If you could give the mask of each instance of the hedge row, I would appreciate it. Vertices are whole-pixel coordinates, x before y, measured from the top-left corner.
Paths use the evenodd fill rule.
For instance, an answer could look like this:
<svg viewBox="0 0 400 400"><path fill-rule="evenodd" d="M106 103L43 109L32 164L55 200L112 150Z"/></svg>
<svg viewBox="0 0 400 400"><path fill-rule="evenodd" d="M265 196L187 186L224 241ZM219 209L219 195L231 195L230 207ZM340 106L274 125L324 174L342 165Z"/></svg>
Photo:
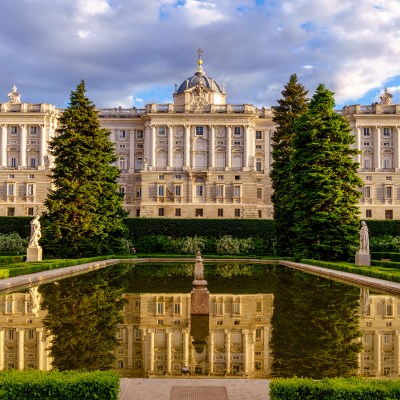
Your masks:
<svg viewBox="0 0 400 400"><path fill-rule="evenodd" d="M75 371L57 372L29 371L16 371L12 370L0 372L0 399L15 400L68 400L72 399L83 400L117 400L119 391L119 378L117 374L113 372L103 372L99 371L91 372L79 372Z"/></svg>
<svg viewBox="0 0 400 400"><path fill-rule="evenodd" d="M38 262L22 263L18 262L13 264L11 264L7 267L0 267L0 279L34 273L43 271L50 270L67 267L93 262L105 260L111 258L111 256L98 256L100 257L84 258L80 259L64 260L46 260Z"/></svg>
<svg viewBox="0 0 400 400"><path fill-rule="evenodd" d="M400 399L400 381L388 380L370 380L359 378L335 378L325 379L318 381L310 379L300 378L293 378L289 379L274 379L270 384L270 390L269 394L271 400L331 400L343 399L350 400L389 400Z"/></svg>
<svg viewBox="0 0 400 400"><path fill-rule="evenodd" d="M381 260L385 259L396 262L400 262L400 253L390 252L371 252L371 259L375 261L376 260Z"/></svg>
<svg viewBox="0 0 400 400"><path fill-rule="evenodd" d="M345 263L326 262L317 260L307 259L303 259L299 261L305 264L314 265L319 267L348 272L380 279L387 280L394 282L400 282L400 271L398 270L398 266L394 266L390 262L388 263L382 262L382 265L369 267L365 266L358 266L353 264Z"/></svg>
<svg viewBox="0 0 400 400"><path fill-rule="evenodd" d="M10 265L10 264L21 263L24 261L25 256L19 255L12 255L8 256L0 256L0 268L6 267Z"/></svg>

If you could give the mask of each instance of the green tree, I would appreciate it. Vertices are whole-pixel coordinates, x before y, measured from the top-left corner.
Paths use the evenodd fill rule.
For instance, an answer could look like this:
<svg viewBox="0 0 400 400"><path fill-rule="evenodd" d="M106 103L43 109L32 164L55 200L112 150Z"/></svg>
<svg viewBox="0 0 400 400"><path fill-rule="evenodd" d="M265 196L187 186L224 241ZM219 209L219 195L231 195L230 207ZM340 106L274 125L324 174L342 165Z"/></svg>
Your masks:
<svg viewBox="0 0 400 400"><path fill-rule="evenodd" d="M294 223L292 231L295 236L293 249L296 257L310 257L324 260L339 259L346 260L353 254L358 243L359 221L358 201L360 194L358 189L363 184L357 174L358 163L354 162L353 157L358 154L358 150L349 148L354 141L348 122L339 114L334 111L334 100L332 92L321 83L317 89L309 104L308 111L297 119L295 123L295 136L293 142L294 152L291 165L292 173L291 208L294 212Z"/></svg>
<svg viewBox="0 0 400 400"><path fill-rule="evenodd" d="M43 321L44 326L53 336L51 342L50 353L53 358L53 367L59 370L103 370L110 369L115 358L112 353L118 343L116 337L118 326L122 321L121 310L126 301L122 296L123 291L122 284L124 280L124 270L112 268L107 268L103 270L41 286L40 291L43 297L42 308L48 311Z"/></svg>
<svg viewBox="0 0 400 400"><path fill-rule="evenodd" d="M276 235L276 250L279 255L290 255L292 237L293 217L294 210L290 207L291 203L292 174L290 161L293 154L293 148L294 126L295 120L307 110L308 99L306 98L308 92L303 85L298 83L297 76L292 74L282 93L282 98L278 100L278 105L271 108L274 110L273 122L277 125L275 131L272 137L272 155L273 161L271 175L273 192L272 197Z"/></svg>
<svg viewBox="0 0 400 400"><path fill-rule="evenodd" d="M121 251L126 229L122 219L126 214L122 208L123 194L118 193L117 179L120 173L117 167L112 165L116 160L114 146L109 139L109 131L101 128L94 104L85 96L85 84L82 80L76 90L71 92L69 107L65 110L59 119L57 136L50 141L49 145L51 153L54 158L54 167L52 173L54 189L50 190L45 203L47 211L43 219L43 245L48 254L65 257L80 257L106 254Z"/></svg>

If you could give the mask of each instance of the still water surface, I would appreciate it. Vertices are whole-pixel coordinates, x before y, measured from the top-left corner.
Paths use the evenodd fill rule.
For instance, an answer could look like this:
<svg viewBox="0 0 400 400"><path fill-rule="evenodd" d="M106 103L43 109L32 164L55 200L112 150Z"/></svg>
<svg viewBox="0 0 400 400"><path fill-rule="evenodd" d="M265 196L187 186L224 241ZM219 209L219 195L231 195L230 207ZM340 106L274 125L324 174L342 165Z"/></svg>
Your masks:
<svg viewBox="0 0 400 400"><path fill-rule="evenodd" d="M352 375L399 377L400 363L400 303L398 297L373 292L280 266L225 263L206 265L205 271L209 292L209 316L191 315L191 295L193 275L193 264L143 264L119 265L12 294L0 295L0 369L14 368L19 369L105 369L110 367L119 371L123 376L182 375L182 371L195 375L211 375L232 377L265 378L273 376L307 376L315 378Z"/></svg>

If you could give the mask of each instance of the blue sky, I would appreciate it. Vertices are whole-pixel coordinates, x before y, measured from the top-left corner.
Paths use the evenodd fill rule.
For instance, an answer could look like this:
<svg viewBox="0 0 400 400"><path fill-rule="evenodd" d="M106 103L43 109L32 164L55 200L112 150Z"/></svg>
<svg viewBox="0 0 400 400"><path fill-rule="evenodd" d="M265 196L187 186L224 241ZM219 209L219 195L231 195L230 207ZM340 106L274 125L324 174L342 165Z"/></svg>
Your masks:
<svg viewBox="0 0 400 400"><path fill-rule="evenodd" d="M0 66L0 102L6 102L12 86L16 85L23 101L36 103L45 102L61 107L67 106L70 93L81 79L85 79L89 96L98 107L141 107L150 102L164 103L171 102L175 83L179 85L195 72L199 46L203 49L203 66L206 74L225 86L228 102L235 104L252 104L269 107L275 104L284 85L292 73L296 73L311 95L319 83L323 83L335 93L337 109L347 104L370 104L378 100L384 88L388 87L395 103L400 103L400 0L143 0L0 0L0 51L2 55Z"/></svg>

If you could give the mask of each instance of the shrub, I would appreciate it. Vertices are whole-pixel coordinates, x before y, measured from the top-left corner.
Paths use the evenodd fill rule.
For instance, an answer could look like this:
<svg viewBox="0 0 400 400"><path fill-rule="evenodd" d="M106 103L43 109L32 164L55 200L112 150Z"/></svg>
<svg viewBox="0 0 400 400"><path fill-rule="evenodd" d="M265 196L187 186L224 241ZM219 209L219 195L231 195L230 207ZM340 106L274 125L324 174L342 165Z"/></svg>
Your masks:
<svg viewBox="0 0 400 400"><path fill-rule="evenodd" d="M400 250L400 236L396 236L382 235L384 236L371 237L370 240L370 247L371 251L376 252L399 252Z"/></svg>
<svg viewBox="0 0 400 400"><path fill-rule="evenodd" d="M225 235L216 241L216 249L218 254L248 254L250 250L254 248L251 238L245 239L235 238L229 235Z"/></svg>
<svg viewBox="0 0 400 400"><path fill-rule="evenodd" d="M180 249L182 253L191 254L196 254L198 250L199 251L203 251L205 247L205 240L201 237L199 237L195 235L194 237L186 237L182 242L181 247Z"/></svg>
<svg viewBox="0 0 400 400"><path fill-rule="evenodd" d="M28 239L21 238L19 234L14 232L9 234L0 234L0 253L12 253L17 255L20 254L25 254L28 246Z"/></svg>

